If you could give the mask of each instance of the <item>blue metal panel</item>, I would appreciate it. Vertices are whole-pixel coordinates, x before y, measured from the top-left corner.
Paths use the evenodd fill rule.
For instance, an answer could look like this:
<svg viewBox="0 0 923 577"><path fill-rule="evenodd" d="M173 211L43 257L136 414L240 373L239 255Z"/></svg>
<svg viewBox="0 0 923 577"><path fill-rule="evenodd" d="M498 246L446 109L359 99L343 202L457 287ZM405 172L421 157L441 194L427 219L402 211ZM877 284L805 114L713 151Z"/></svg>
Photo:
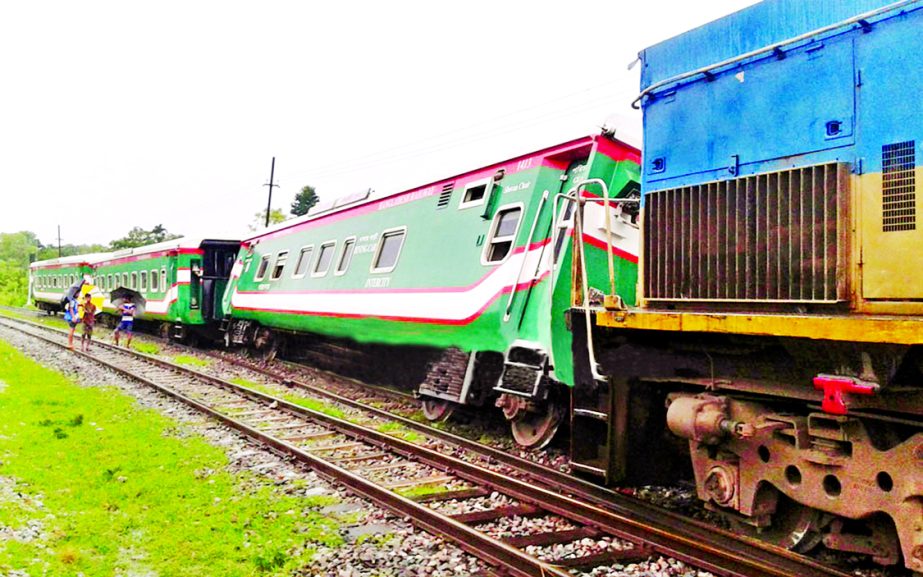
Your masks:
<svg viewBox="0 0 923 577"><path fill-rule="evenodd" d="M923 1L897 11L873 20L870 27L851 26L813 42L803 42L780 55L766 54L732 66L708 78L701 75L664 89L644 101L645 152L642 188L647 191L837 160L856 164L856 170L880 172L882 145L923 138L923 97L923 33ZM758 36L768 33L756 27L746 32ZM721 26L743 21L738 14ZM771 0L765 4L778 7L788 2ZM837 22L855 15L837 13ZM696 60L691 49L686 63ZM827 3L806 2L808 7ZM778 22L766 22L770 29ZM785 37L797 30L787 29ZM763 40L752 44L763 46Z"/></svg>
<svg viewBox="0 0 923 577"><path fill-rule="evenodd" d="M857 60L861 83L859 90L859 112L860 142L858 155L863 158L864 172L881 172L881 146L893 143L915 140L918 147L923 147L923 51L923 9L888 21L886 25L876 27L870 33L858 35L856 42ZM919 149L923 158L923 148Z"/></svg>
<svg viewBox="0 0 923 577"><path fill-rule="evenodd" d="M751 172L761 163L795 155L846 147L854 143L855 84L852 36L842 35L792 51L782 60L771 57L740 67L736 74L723 74L710 81L701 81L685 85L645 104L645 182L651 190L717 178L730 178Z"/></svg>
<svg viewBox="0 0 923 577"><path fill-rule="evenodd" d="M703 67L845 20L855 15L891 4L895 0L767 0L760 3L645 49L641 54L643 63L641 82L642 90L652 84L679 74Z"/></svg>

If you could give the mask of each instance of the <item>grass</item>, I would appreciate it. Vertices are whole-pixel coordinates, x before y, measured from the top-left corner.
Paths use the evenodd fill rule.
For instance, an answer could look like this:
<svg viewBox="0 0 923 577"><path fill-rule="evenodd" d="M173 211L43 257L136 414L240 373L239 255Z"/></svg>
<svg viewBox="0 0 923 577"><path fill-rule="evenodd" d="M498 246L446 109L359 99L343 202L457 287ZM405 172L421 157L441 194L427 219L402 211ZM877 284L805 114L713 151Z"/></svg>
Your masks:
<svg viewBox="0 0 923 577"><path fill-rule="evenodd" d="M244 387L255 389L263 387L263 384L255 381L250 380L240 377L235 377L231 379L230 378L230 382Z"/></svg>
<svg viewBox="0 0 923 577"><path fill-rule="evenodd" d="M58 373L36 364L0 340L0 379L5 385L0 392L0 479L16 482L16 489L26 498L0 504L0 524L16 528L34 520L42 521L44 538L37 542L0 541L0 575L19 569L34 575L78 575L151 574L182 577L204 575L241 576L288 575L309 567L313 549L319 545L336 546L342 543L338 523L315 509L330 503L330 497L305 497L287 493L284 486L271 485L249 474L226 472L227 455L195 434L182 433L184 426L154 411L140 408L134 400L109 387L79 387Z"/></svg>
<svg viewBox="0 0 923 577"><path fill-rule="evenodd" d="M198 367L205 367L211 365L211 360L203 359L190 355L177 355L172 358L173 362L180 365Z"/></svg>
<svg viewBox="0 0 923 577"><path fill-rule="evenodd" d="M425 440L424 436L410 429L398 422L387 422L375 427L380 432L385 433L412 443L419 443Z"/></svg>
<svg viewBox="0 0 923 577"><path fill-rule="evenodd" d="M307 398L299 395L288 393L280 393L278 388L243 379L235 378L231 382L280 398L297 405L339 419L354 422L355 420L348 417L343 410L335 406L316 399Z"/></svg>
<svg viewBox="0 0 923 577"><path fill-rule="evenodd" d="M408 498L412 498L445 493L453 489L451 489L442 484L428 484L424 485L414 486L396 490L397 493Z"/></svg>
<svg viewBox="0 0 923 577"><path fill-rule="evenodd" d="M132 345L133 349L139 352L150 355L156 355L160 353L160 347L154 343L134 341Z"/></svg>
<svg viewBox="0 0 923 577"><path fill-rule="evenodd" d="M258 382L238 377L229 380L233 383L284 399L294 404L337 418L353 422L357 422L345 414L343 410L335 406L316 399L307 398L299 395L284 392L280 393L279 389ZM419 443L425 440L424 436L397 422L388 422L376 426L376 430L413 443Z"/></svg>

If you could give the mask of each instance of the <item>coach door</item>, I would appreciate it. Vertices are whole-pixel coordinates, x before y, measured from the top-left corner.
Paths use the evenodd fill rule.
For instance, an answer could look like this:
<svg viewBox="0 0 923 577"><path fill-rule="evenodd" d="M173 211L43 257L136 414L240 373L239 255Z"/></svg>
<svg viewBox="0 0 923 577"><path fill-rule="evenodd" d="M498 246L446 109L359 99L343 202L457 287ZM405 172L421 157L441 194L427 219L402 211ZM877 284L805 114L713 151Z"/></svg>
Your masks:
<svg viewBox="0 0 923 577"><path fill-rule="evenodd" d="M200 309L202 300L201 296L202 290L202 259L191 259L190 268L190 309L195 310Z"/></svg>

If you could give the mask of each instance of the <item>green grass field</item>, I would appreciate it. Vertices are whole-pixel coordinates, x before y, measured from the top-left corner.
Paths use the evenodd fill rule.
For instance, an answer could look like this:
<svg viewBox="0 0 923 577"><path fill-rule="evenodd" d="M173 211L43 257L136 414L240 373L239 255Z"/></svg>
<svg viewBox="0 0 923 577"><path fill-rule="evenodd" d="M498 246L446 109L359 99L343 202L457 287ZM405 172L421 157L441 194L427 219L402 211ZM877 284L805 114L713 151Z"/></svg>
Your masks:
<svg viewBox="0 0 923 577"><path fill-rule="evenodd" d="M114 575L205 576L285 575L310 566L311 551L318 545L336 546L342 542L337 521L319 514L318 508L333 502L329 497L305 497L288 494L283 488L244 474L226 472L226 454L175 421L138 406L134 400L111 387L80 387L59 373L40 366L0 340L0 476L8 485L11 481L26 498L7 503L0 501L0 525L16 529L35 519L43 524L43 539L26 543L0 538L0 575L19 568L34 576L105 576Z"/></svg>

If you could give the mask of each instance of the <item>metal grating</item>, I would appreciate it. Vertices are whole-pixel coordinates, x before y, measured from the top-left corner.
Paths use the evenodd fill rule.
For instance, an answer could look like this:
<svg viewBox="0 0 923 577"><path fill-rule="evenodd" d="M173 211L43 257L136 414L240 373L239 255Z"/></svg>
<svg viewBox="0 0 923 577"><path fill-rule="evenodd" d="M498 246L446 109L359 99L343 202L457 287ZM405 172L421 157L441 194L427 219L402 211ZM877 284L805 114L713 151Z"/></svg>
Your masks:
<svg viewBox="0 0 923 577"><path fill-rule="evenodd" d="M450 202L454 187L454 183L450 183L443 186L442 190L438 198L437 205L437 210L446 208Z"/></svg>
<svg viewBox="0 0 923 577"><path fill-rule="evenodd" d="M882 146L882 188L883 232L916 230L915 159L915 140Z"/></svg>
<svg viewBox="0 0 923 577"><path fill-rule="evenodd" d="M650 301L705 301L802 303L835 302L846 300L846 213L848 170L845 164L830 163L653 192L645 198L645 298Z"/></svg>

